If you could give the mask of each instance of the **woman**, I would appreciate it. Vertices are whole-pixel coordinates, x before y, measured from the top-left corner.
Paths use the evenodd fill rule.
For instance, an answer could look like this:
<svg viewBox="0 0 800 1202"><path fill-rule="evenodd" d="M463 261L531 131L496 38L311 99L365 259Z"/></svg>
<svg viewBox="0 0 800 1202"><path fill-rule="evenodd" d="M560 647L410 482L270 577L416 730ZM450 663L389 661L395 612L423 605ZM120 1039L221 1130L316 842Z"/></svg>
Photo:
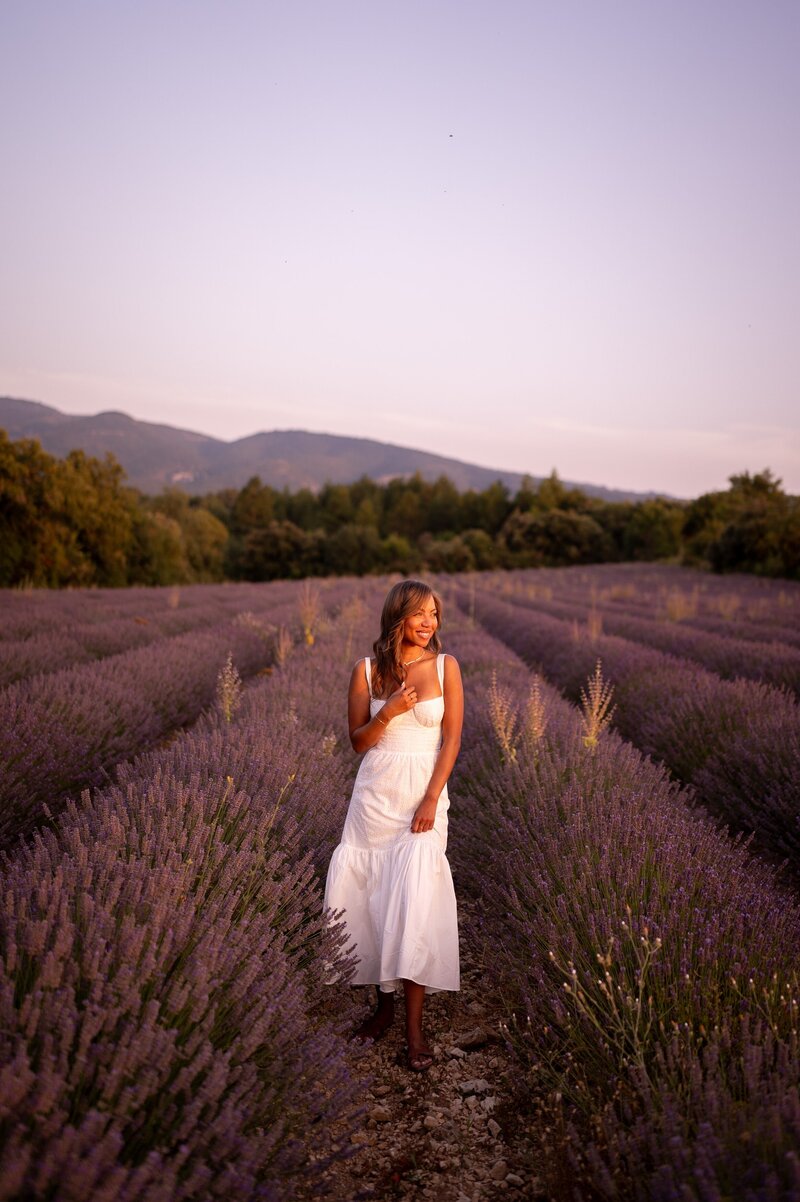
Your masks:
<svg viewBox="0 0 800 1202"><path fill-rule="evenodd" d="M415 1072L427 1071L434 1059L421 1027L425 991L460 989L456 900L446 852L448 799L447 782L458 754L463 716L463 691L458 663L440 651L441 600L426 583L407 579L392 587L383 605L380 636L374 644L374 662L368 657L355 664L350 681L348 703L350 739L355 751L365 753L356 778L341 840L330 861L324 904L342 915L359 960L351 984L375 984L378 990L376 1011L356 1032L357 1039L380 1039L394 1020L394 991L402 981L406 1010L407 1064Z"/></svg>

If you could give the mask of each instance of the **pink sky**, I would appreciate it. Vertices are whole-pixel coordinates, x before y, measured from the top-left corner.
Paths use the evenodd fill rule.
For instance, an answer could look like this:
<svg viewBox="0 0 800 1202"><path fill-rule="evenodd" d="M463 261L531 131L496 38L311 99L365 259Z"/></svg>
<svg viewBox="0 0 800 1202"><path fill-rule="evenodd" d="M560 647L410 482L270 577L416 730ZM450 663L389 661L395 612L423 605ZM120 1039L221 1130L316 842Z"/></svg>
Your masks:
<svg viewBox="0 0 800 1202"><path fill-rule="evenodd" d="M724 485L729 473L770 467L799 493L800 212L800 7L793 3L427 3L104 3L46 2L3 7L0 17L3 313L0 325L0 393L39 400L76 414L111 408L228 438L288 426L386 439L497 467L686 496Z"/></svg>

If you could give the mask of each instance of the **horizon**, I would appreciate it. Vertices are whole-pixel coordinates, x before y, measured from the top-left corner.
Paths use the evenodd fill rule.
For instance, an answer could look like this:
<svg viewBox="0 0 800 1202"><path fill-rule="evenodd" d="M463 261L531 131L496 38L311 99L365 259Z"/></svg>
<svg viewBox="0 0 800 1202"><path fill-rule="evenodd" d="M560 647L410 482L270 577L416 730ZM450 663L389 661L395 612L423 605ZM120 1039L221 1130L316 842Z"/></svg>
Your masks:
<svg viewBox="0 0 800 1202"><path fill-rule="evenodd" d="M0 388L78 416L109 410L230 441L290 426L405 446L510 471L684 497L725 488L730 474L771 468L791 493L800 493L799 354L794 315L800 308L800 163L793 149L800 140L800 8L680 1L661 11L622 0L610 12L585 2L553 9L507 0L396 7L345 0L335 9L301 0L292 6L236 0L225 8L148 0L134 7L44 3L4 11L0 95L13 118L0 133L4 178L0 209L7 302L0 330Z"/></svg>

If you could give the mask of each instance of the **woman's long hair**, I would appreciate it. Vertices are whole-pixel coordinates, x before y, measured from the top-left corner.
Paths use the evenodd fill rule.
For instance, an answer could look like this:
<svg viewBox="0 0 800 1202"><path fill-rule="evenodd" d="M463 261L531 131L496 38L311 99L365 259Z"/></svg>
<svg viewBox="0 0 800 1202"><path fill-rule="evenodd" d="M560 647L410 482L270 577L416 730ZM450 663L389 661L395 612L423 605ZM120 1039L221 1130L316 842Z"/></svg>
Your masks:
<svg viewBox="0 0 800 1202"><path fill-rule="evenodd" d="M381 697L389 682L403 683L407 674L401 658L401 647L404 623L407 617L415 613L424 602L432 597L437 611L437 627L428 644L428 649L437 653L442 649L438 634L442 621L442 602L438 594L427 584L418 580L410 579L398 582L390 590L385 599L381 615L381 629L379 638L373 643L374 659L372 674L374 696Z"/></svg>

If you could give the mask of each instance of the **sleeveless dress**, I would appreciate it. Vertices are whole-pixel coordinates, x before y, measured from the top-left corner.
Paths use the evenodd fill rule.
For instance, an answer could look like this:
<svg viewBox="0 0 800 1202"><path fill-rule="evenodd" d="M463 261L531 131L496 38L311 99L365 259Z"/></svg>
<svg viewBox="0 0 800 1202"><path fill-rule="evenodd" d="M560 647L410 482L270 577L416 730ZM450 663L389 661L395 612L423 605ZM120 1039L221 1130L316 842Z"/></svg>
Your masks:
<svg viewBox="0 0 800 1202"><path fill-rule="evenodd" d="M377 744L364 753L353 789L340 844L334 850L328 870L324 904L329 910L344 911L342 918L359 960L351 985L376 984L384 992L393 992L404 978L425 986L427 992L460 989L456 899L446 854L449 801L446 784L439 798L433 830L412 834L410 824L432 776L442 739L444 654L437 655L440 695L416 704L413 709L391 720ZM372 697L370 658L366 657L363 664L370 693L370 713L373 717L386 702Z"/></svg>

